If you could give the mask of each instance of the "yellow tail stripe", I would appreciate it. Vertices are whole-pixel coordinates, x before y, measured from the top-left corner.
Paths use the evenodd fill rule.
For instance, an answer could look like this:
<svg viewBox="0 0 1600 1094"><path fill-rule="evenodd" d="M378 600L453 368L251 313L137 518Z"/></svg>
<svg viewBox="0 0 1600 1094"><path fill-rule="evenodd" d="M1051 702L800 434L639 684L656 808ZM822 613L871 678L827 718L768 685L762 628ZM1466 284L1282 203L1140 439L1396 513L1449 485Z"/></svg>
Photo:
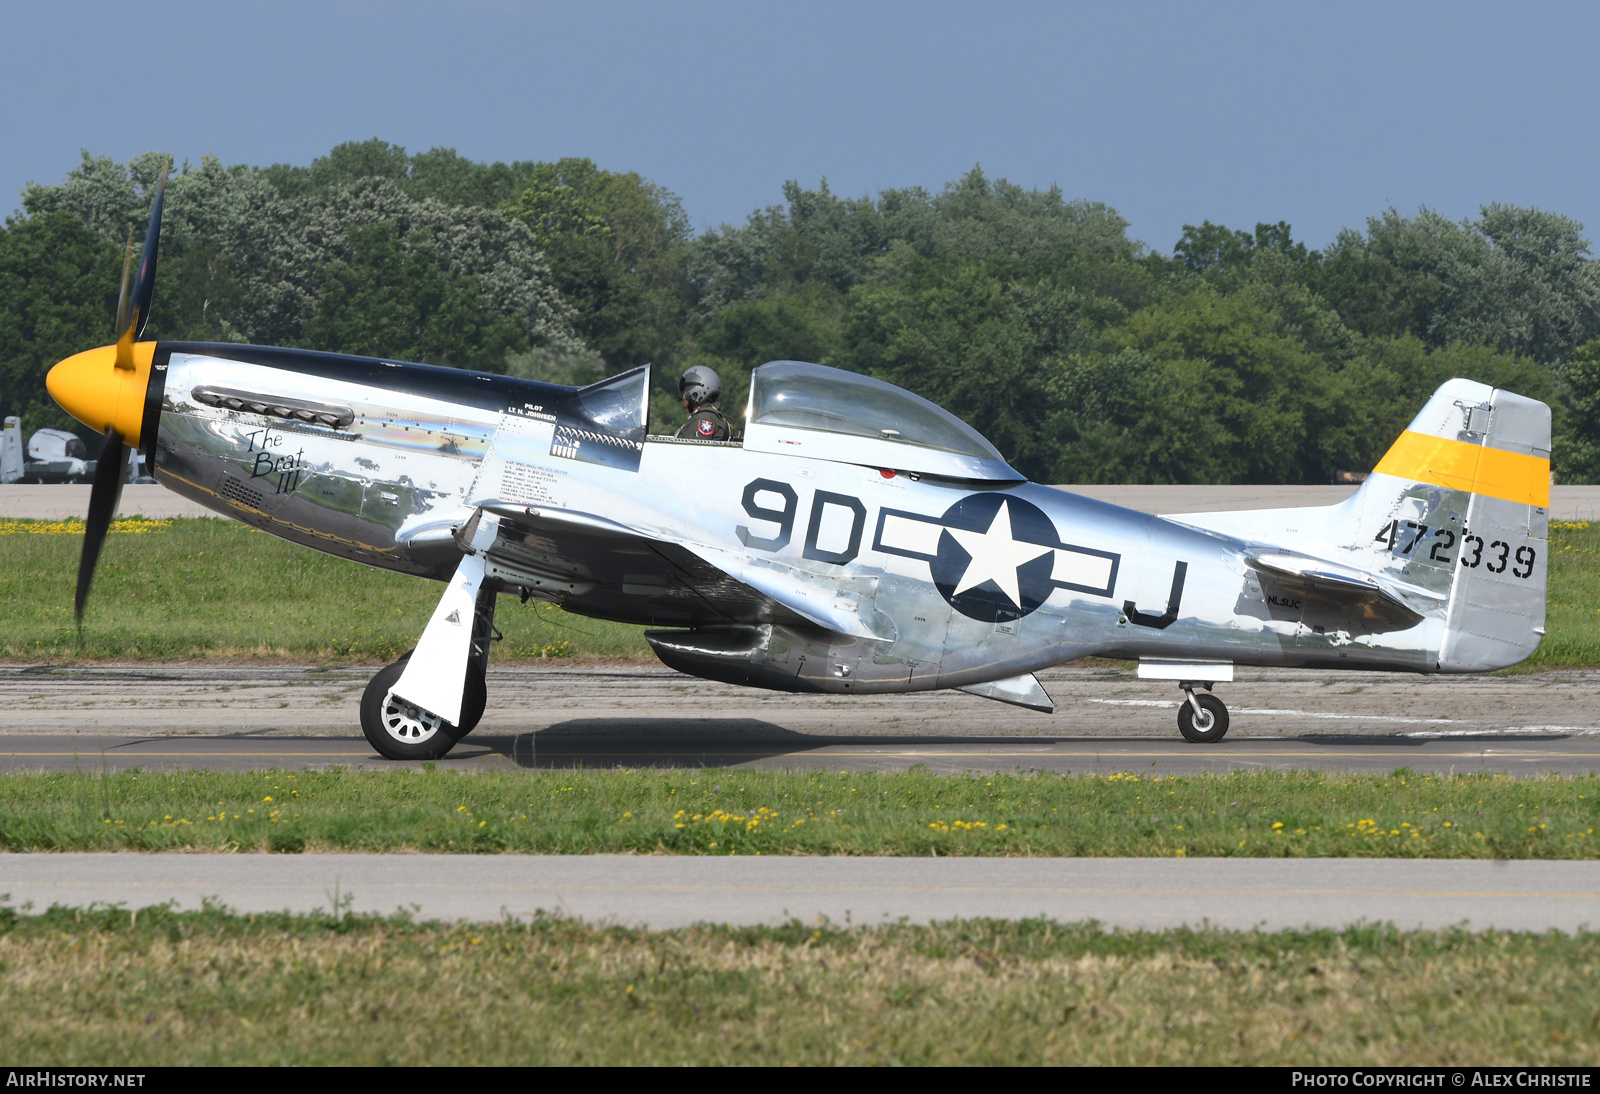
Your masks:
<svg viewBox="0 0 1600 1094"><path fill-rule="evenodd" d="M1375 473L1545 508L1549 506L1550 476L1548 459L1465 442L1405 431L1378 464Z"/></svg>

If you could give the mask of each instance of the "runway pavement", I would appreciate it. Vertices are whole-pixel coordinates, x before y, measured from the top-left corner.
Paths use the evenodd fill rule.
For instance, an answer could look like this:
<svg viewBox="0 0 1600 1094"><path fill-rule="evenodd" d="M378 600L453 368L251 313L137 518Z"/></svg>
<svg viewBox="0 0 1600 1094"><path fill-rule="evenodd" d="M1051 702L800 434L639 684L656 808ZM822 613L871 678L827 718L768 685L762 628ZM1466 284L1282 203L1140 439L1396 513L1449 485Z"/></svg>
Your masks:
<svg viewBox="0 0 1600 1094"><path fill-rule="evenodd" d="M41 910L51 905L121 904L131 909L171 901L190 909L209 896L240 912L331 910L346 903L353 911L386 914L406 908L422 919L485 921L544 912L660 929L707 921L743 925L826 918L835 923L923 922L960 917L1095 919L1110 927L1150 929L1205 924L1232 929L1346 926L1363 922L1392 922L1400 928L1465 926L1534 931L1600 926L1600 862L1327 859L979 859L696 857L662 856L41 854L0 856L0 893Z"/></svg>
<svg viewBox="0 0 1600 1094"><path fill-rule="evenodd" d="M1419 742L1383 737L1364 742L1334 739L1292 741L1269 747L1226 742L1206 747L1135 740L1119 745L1096 739L1020 739L1003 746L965 741L886 747L877 742L823 740L812 746L756 739L745 745L706 746L704 742L621 741L595 747L562 742L567 747L552 747L539 735L507 736L474 734L441 762L452 769L537 769L617 767L712 766L756 769L903 770L918 764L938 773L1027 769L1088 773L1139 771L1177 775L1247 769L1315 769L1386 774L1402 766L1418 772L1587 775L1600 770L1600 744L1559 739ZM103 737L85 739L45 736L24 741L0 739L0 771L240 770L345 766L379 768L407 766L384 760L359 739L257 739L230 737L173 740Z"/></svg>
<svg viewBox="0 0 1600 1094"><path fill-rule="evenodd" d="M1557 672L1505 677L1431 677L1254 670L1217 691L1231 706L1233 729L1221 744L1186 744L1176 732L1177 689L1114 667L1067 667L1040 674L1058 704L1055 715L1038 714L953 691L872 697L791 696L700 681L657 666L569 667L491 669L489 707L482 723L443 762L459 769L679 766L901 770L919 764L938 772L1028 769L1087 772L1141 770L1172 774L1235 769L1286 768L1387 772L1403 766L1417 771L1586 774L1600 772L1600 672ZM357 705L371 668L174 665L70 668L0 666L0 771L387 766L360 737Z"/></svg>

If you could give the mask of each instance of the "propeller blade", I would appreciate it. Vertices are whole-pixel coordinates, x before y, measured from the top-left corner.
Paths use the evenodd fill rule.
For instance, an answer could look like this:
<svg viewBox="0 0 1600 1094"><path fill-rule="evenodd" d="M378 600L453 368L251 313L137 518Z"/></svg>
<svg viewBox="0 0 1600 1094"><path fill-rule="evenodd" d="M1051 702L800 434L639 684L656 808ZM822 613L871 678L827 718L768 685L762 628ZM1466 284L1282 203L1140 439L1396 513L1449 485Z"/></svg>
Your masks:
<svg viewBox="0 0 1600 1094"><path fill-rule="evenodd" d="M158 181L140 264L139 272L131 300L134 321L136 328L134 336L135 340L142 336L149 317L156 274L160 231L164 199L164 191L167 178L167 165L163 165Z"/></svg>
<svg viewBox="0 0 1600 1094"><path fill-rule="evenodd" d="M114 331L119 339L128 326L130 278L133 250L133 230L130 226L128 236Z"/></svg>
<svg viewBox="0 0 1600 1094"><path fill-rule="evenodd" d="M75 618L80 625L100 552L117 509L128 462L128 449L119 433L113 428L106 431L93 483L75 595Z"/></svg>
<svg viewBox="0 0 1600 1094"><path fill-rule="evenodd" d="M132 347L145 330L153 297L159 246L160 224L164 202L164 193L168 166L164 164L158 179L144 246L141 255L138 274L131 293L127 294L127 275L125 263L124 284L125 307L119 304L115 366L120 369L134 370Z"/></svg>

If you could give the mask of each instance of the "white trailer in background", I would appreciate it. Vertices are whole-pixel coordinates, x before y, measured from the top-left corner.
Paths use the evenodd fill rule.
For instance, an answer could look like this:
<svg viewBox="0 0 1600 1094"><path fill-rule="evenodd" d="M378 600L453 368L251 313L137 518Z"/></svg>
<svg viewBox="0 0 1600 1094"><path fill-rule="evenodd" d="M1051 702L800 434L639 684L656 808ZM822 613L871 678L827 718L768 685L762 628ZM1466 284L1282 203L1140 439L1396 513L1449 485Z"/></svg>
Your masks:
<svg viewBox="0 0 1600 1094"><path fill-rule="evenodd" d="M20 417L7 415L0 431L0 484L25 483L89 483L93 478L98 461L88 459L88 450L82 439L69 431L47 428L38 430L23 443ZM144 472L142 453L130 456L128 482L154 482Z"/></svg>

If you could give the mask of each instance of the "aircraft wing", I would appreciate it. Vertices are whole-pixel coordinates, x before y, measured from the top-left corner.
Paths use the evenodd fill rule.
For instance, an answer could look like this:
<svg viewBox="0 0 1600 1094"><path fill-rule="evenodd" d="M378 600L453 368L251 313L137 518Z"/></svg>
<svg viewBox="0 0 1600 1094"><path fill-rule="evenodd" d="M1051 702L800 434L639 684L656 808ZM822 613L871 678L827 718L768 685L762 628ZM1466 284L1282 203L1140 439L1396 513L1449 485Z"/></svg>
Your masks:
<svg viewBox="0 0 1600 1094"><path fill-rule="evenodd" d="M1382 580L1371 574L1342 564L1307 556L1264 550L1246 553L1245 560L1251 567L1270 576L1276 584L1311 597L1356 611L1360 616L1396 629L1404 629L1421 622L1425 616L1413 606L1418 599L1443 606L1444 598L1429 590Z"/></svg>
<svg viewBox="0 0 1600 1094"><path fill-rule="evenodd" d="M490 575L560 600L593 616L660 626L753 623L820 626L845 633L862 633L858 617L834 610L823 594L832 597L831 586L808 598L805 588L782 572L750 565L739 555L652 536L601 515L559 508L537 508L494 500L482 502L481 508L500 517L500 532L487 551Z"/></svg>
<svg viewBox="0 0 1600 1094"><path fill-rule="evenodd" d="M842 634L871 639L882 637L866 626L861 620L856 603L841 600L835 582L807 580L805 575L729 551L698 546L691 549L709 564L759 592L796 615L813 624Z"/></svg>

